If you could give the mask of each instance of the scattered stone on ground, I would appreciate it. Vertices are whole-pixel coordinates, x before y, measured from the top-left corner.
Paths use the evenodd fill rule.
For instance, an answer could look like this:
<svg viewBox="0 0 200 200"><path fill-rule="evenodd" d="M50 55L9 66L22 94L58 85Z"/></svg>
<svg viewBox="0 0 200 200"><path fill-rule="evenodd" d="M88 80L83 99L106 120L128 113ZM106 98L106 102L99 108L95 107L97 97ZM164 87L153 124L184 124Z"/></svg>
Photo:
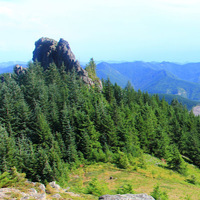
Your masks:
<svg viewBox="0 0 200 200"><path fill-rule="evenodd" d="M55 181L51 182L48 184L53 188L58 189L56 190L60 190L60 186L58 184L57 185Z"/></svg>
<svg viewBox="0 0 200 200"><path fill-rule="evenodd" d="M46 188L44 184L40 184L39 187L44 193Z"/></svg>
<svg viewBox="0 0 200 200"><path fill-rule="evenodd" d="M61 195L59 194L54 194L56 195L52 195L52 197L57 199L61 198Z"/></svg>

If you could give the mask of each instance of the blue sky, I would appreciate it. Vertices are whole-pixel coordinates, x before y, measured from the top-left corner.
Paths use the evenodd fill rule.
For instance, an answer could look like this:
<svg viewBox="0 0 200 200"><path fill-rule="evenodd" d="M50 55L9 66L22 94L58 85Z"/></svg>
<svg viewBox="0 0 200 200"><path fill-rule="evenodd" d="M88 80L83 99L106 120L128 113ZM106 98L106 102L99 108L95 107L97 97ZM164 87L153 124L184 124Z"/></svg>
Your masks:
<svg viewBox="0 0 200 200"><path fill-rule="evenodd" d="M30 61L32 58L32 52L34 49L34 42L41 37L48 37L58 40L62 37L69 42L70 46L76 57L81 62L88 62L92 56L96 61L102 60L106 61L110 60L119 61L133 61L137 60L150 61L169 61L185 63L186 62L200 62L200 0L0 0L0 62L13 61L19 60L22 61Z"/></svg>

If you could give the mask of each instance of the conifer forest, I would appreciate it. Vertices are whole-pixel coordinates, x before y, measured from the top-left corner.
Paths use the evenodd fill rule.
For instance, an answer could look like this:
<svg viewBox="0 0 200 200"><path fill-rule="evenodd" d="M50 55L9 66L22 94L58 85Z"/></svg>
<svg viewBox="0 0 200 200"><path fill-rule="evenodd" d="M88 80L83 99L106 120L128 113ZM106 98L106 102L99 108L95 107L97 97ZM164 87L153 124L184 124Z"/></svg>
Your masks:
<svg viewBox="0 0 200 200"><path fill-rule="evenodd" d="M181 104L175 98L169 105L164 98L160 100L158 95L151 95L150 94L134 90L129 81L124 89L116 84L112 84L110 80L102 80L102 90L97 83L92 86L85 84L75 71L68 72L63 64L59 69L56 64L52 64L45 70L39 62L30 63L25 73L18 74L14 73L3 74L1 78L0 89L0 170L1 174L15 166L18 172L23 172L29 180L46 183L55 180L62 184L67 183L69 170L83 164L88 164L96 162L108 162L116 164L120 168L126 168L130 165L134 165L134 158L140 158L142 166L142 159L144 152L153 155L161 159L165 159L169 168L183 174L188 170L185 162L185 158L195 165L200 167L200 117L190 112ZM94 60L92 58L86 68L90 77L94 80L99 80L96 76Z"/></svg>

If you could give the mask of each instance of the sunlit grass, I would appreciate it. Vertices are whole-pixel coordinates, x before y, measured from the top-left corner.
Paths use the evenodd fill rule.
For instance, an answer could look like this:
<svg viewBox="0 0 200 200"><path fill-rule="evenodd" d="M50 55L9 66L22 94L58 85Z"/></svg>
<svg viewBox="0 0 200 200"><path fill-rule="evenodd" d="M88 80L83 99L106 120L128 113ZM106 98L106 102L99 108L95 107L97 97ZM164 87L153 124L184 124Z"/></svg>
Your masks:
<svg viewBox="0 0 200 200"><path fill-rule="evenodd" d="M87 166L75 170L71 172L69 186L77 192L81 192L84 193L84 190L92 179L95 178L102 184L106 184L109 190L109 194L116 194L117 189L121 187L126 184L130 184L133 186L133 190L137 193L145 193L150 195L156 185L159 185L162 191L166 191L168 195L170 200L181 199L200 200L200 183L197 181L200 181L200 170L196 167L192 165L188 164L187 168L188 168L187 174L188 175L184 176L167 168L166 163L156 158L149 155L145 155L146 168L136 168L132 166L128 169L118 169L115 165L107 163L100 163ZM196 184L192 184L187 181L188 178L191 178L191 175L195 176L196 180L197 180Z"/></svg>

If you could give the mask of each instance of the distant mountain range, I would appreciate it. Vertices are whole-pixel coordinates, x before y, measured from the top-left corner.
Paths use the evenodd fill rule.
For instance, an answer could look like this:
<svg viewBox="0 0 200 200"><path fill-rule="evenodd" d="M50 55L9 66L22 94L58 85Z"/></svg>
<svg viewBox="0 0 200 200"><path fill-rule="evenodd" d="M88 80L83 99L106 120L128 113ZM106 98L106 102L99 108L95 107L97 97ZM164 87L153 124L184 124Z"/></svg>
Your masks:
<svg viewBox="0 0 200 200"><path fill-rule="evenodd" d="M130 81L135 90L141 89L139 90L150 92L148 93L169 94L178 95L192 100L199 101L200 99L200 63L195 63L179 64L167 62L158 63L156 62L145 62L137 61L135 62L113 63L108 63L104 62L97 64L97 76L101 78L107 79L109 77L112 83L116 83L122 87L125 87L128 81Z"/></svg>
<svg viewBox="0 0 200 200"><path fill-rule="evenodd" d="M4 62L0 63L0 74L7 73L12 73L15 65L19 64L19 65L23 67L27 67L28 63L29 62L17 61L11 61L7 62Z"/></svg>

